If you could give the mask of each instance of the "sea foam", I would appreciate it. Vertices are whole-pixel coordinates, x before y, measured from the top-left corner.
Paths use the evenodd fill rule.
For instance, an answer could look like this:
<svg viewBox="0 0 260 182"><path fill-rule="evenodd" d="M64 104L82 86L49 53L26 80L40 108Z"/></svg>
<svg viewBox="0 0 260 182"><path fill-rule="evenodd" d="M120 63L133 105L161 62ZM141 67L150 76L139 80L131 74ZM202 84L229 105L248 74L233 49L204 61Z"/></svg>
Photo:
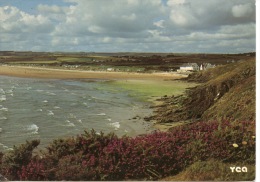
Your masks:
<svg viewBox="0 0 260 182"><path fill-rule="evenodd" d="M35 124L31 124L33 125L29 125L27 128L27 130L31 132L33 134L38 134L39 127Z"/></svg>
<svg viewBox="0 0 260 182"><path fill-rule="evenodd" d="M8 108L2 107L1 109L0 107L0 111L8 111Z"/></svg>
<svg viewBox="0 0 260 182"><path fill-rule="evenodd" d="M6 96L5 95L1 95L0 97L0 101L5 101L6 100Z"/></svg>
<svg viewBox="0 0 260 182"><path fill-rule="evenodd" d="M107 114L105 113L100 113L96 115L100 116L105 116Z"/></svg>
<svg viewBox="0 0 260 182"><path fill-rule="evenodd" d="M51 116L54 115L53 111L49 110L48 111L47 115Z"/></svg>
<svg viewBox="0 0 260 182"><path fill-rule="evenodd" d="M114 127L115 130L118 130L120 127L120 123L118 122L112 122L114 123L109 123L110 126Z"/></svg>

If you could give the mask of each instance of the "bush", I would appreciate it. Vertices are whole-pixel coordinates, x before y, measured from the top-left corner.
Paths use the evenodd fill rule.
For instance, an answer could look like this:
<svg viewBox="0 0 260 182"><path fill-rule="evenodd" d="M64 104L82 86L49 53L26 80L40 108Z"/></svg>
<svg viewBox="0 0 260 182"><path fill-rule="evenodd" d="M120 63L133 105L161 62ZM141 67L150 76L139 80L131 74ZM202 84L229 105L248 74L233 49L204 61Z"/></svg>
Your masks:
<svg viewBox="0 0 260 182"><path fill-rule="evenodd" d="M20 180L130 180L154 180L179 173L192 164L198 161L206 161L212 159L225 163L240 162L248 164L255 164L255 121L235 122L225 121L220 121L199 122L174 128L168 132L157 132L132 138L128 137L119 138L113 134L104 135L102 132L99 136L94 130L73 138L56 140L51 143L42 157L37 156L26 159L22 166L18 160L19 165L15 169L13 179ZM5 167L1 167L2 174L7 174Z"/></svg>

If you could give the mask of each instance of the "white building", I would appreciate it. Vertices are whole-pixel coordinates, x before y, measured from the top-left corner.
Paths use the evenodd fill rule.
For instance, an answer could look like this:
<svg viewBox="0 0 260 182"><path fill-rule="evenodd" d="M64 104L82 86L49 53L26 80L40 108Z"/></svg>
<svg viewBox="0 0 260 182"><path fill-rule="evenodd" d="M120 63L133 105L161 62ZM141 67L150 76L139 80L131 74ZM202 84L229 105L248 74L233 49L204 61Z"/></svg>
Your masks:
<svg viewBox="0 0 260 182"><path fill-rule="evenodd" d="M114 69L112 68L107 68L107 71L114 71Z"/></svg>
<svg viewBox="0 0 260 182"><path fill-rule="evenodd" d="M181 66L179 70L182 71L186 72L187 71L193 71L195 69L191 66Z"/></svg>

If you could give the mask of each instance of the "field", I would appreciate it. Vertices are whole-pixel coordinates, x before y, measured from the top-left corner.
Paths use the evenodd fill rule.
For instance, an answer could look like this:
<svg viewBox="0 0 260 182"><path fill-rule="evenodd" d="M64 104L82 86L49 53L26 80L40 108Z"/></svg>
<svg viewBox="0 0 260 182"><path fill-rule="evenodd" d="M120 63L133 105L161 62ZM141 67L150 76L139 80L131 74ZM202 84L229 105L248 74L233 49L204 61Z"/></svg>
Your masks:
<svg viewBox="0 0 260 182"><path fill-rule="evenodd" d="M187 54L159 53L86 53L82 52L76 53L61 53L31 52L22 52L2 51L0 54L0 64L17 65L23 65L51 67L56 67L66 69L95 70L93 71L106 71L108 70L113 71L136 72L144 72L148 73L161 71L165 72L170 72L175 71L182 65L186 63L196 63L200 64L205 63L209 63L215 65L221 65L247 58L249 56L255 55L255 53L239 54Z"/></svg>

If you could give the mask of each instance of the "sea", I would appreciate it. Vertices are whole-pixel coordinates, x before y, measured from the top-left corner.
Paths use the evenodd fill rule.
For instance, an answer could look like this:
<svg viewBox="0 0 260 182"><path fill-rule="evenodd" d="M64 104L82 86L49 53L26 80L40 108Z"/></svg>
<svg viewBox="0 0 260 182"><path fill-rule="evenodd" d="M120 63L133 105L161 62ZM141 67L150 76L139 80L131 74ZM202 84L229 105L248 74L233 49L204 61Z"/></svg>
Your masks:
<svg viewBox="0 0 260 182"><path fill-rule="evenodd" d="M143 120L144 117L151 115L152 111L149 107L150 103L142 101L132 96L130 92L111 85L108 80L80 79L75 80L63 79L43 79L21 78L4 76L0 76L0 151L13 150L14 145L18 145L34 139L40 139L41 142L39 148L44 148L52 141L56 139L69 137L84 133L85 130L90 132L93 128L98 135L101 132L108 133L113 132L120 136L124 135L133 137L142 134L150 133L155 130L151 123Z"/></svg>

